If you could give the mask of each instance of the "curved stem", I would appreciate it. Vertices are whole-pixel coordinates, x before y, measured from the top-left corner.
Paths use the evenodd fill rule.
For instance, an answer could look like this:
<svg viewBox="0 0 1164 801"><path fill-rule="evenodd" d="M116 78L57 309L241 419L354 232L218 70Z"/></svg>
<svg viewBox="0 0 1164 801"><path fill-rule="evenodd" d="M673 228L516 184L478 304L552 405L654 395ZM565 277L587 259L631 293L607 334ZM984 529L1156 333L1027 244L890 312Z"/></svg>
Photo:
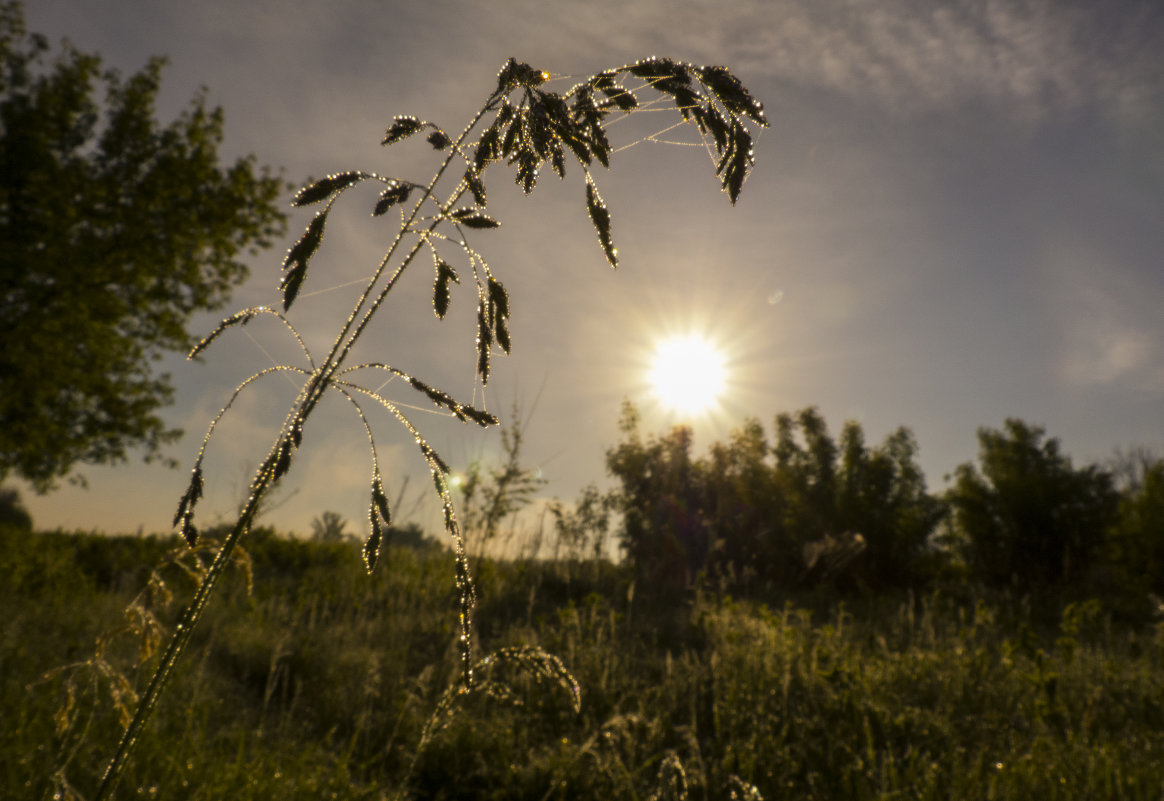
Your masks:
<svg viewBox="0 0 1164 801"><path fill-rule="evenodd" d="M258 470L251 485L251 493L233 528L222 544L179 622L119 744L103 775L95 797L96 801L108 800L183 651L240 539L248 532L264 495L275 482L276 466L289 426L302 425L367 324L403 271L415 257L424 241L423 237L409 253L356 325L356 320L411 225L460 150L463 142L480 120L498 102L495 92L462 133L450 155L444 161L393 242L341 330L323 363L317 368L294 402L268 456ZM467 191L463 186L454 192L450 204ZM435 227L444 217L439 215L430 226Z"/></svg>
<svg viewBox="0 0 1164 801"><path fill-rule="evenodd" d="M149 719L178 659L188 643L191 634L200 619L224 569L241 537L248 531L263 495L273 482L274 460L269 456L256 475L251 494L233 529L224 541L198 587L193 598L180 619L129 725L123 735L116 752L106 769L95 797L96 801L109 799L122 770L125 766L141 732Z"/></svg>

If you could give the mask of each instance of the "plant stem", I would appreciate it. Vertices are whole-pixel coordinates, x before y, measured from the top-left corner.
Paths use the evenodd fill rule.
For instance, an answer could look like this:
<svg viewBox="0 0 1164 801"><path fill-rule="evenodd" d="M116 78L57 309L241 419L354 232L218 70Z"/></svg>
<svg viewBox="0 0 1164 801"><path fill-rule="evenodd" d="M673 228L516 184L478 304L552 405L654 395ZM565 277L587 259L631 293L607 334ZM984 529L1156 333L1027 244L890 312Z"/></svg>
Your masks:
<svg viewBox="0 0 1164 801"><path fill-rule="evenodd" d="M248 530L264 494L272 482L274 471L274 459L269 456L256 475L251 494L233 529L224 541L198 587L193 598L181 617L130 723L122 737L117 750L106 769L94 801L104 801L109 798L120 775L172 672L174 666L187 644L194 628L200 619L210 597L239 540ZM282 439L282 433L275 447Z"/></svg>
<svg viewBox="0 0 1164 801"><path fill-rule="evenodd" d="M302 426L370 320L407 266L411 263L423 245L425 237L421 236L365 312L353 331L353 325L415 219L454 159L460 154L463 143L480 120L497 102L498 96L495 92L465 128L405 221L340 331L327 356L300 393L286 419L267 458L259 468L251 485L251 493L233 528L222 544L175 629L111 761L105 771L95 797L96 801L108 800L182 653L239 541L248 531L264 495L275 482L276 465L290 427ZM445 207L455 202L467 190L461 185L451 196ZM438 215L430 227L430 233L444 218Z"/></svg>

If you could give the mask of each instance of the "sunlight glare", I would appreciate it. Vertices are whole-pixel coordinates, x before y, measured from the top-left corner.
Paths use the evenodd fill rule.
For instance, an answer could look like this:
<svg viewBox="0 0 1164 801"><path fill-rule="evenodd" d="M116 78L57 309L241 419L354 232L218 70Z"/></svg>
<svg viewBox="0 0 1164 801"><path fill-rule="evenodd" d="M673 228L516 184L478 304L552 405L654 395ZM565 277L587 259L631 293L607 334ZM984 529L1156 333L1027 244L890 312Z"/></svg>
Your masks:
<svg viewBox="0 0 1164 801"><path fill-rule="evenodd" d="M680 414L693 415L709 411L723 391L725 378L725 360L720 351L704 337L690 334L666 339L658 343L651 364L649 379L654 393L665 407Z"/></svg>

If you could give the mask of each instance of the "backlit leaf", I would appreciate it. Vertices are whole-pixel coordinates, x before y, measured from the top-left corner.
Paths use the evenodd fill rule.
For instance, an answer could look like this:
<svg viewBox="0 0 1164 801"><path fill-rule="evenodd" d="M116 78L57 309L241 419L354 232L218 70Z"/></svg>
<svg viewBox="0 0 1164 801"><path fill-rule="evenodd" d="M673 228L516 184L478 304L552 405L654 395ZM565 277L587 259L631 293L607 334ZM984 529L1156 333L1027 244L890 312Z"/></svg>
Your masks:
<svg viewBox="0 0 1164 801"><path fill-rule="evenodd" d="M500 424L498 418L490 413L465 405L459 405L459 412L464 416L483 427Z"/></svg>
<svg viewBox="0 0 1164 801"><path fill-rule="evenodd" d="M638 105L637 98L630 92L620 85L612 82L599 87L602 92L623 111L629 111L635 109Z"/></svg>
<svg viewBox="0 0 1164 801"><path fill-rule="evenodd" d="M518 87L533 88L542 84L549 78L549 74L536 69L511 57L501 69L498 74L498 84L497 93L507 93Z"/></svg>
<svg viewBox="0 0 1164 801"><path fill-rule="evenodd" d="M731 114L744 114L763 127L769 127L762 104L753 97L746 88L727 68L720 66L705 66L697 69L700 80L707 86Z"/></svg>
<svg viewBox="0 0 1164 801"><path fill-rule="evenodd" d="M297 295L305 275L308 261L320 245L328 212L332 206L329 205L312 219L303 235L290 249L283 263L284 271L280 286L284 297L284 310L288 310Z"/></svg>
<svg viewBox="0 0 1164 801"><path fill-rule="evenodd" d="M196 543L198 535L197 529L192 523L194 508L198 501L202 497L204 485L203 476L200 463L193 469L190 482L179 503L177 511L173 520L173 525L177 526L181 523L181 534L192 548Z"/></svg>
<svg viewBox="0 0 1164 801"><path fill-rule="evenodd" d="M379 559L382 541L382 532L381 523L374 509L371 509L369 514L371 525L371 532L363 547L363 559L368 573L370 574L374 571Z"/></svg>
<svg viewBox="0 0 1164 801"><path fill-rule="evenodd" d="M209 334L198 343L188 354L187 359L194 359L199 355L227 328L236 324L245 325L258 314L272 311L269 307L263 306L249 308L238 312L225 319Z"/></svg>
<svg viewBox="0 0 1164 801"><path fill-rule="evenodd" d="M496 340L498 344L507 355L511 352L511 343L507 323L507 317L499 315L495 318L495 324L494 331Z"/></svg>
<svg viewBox="0 0 1164 801"><path fill-rule="evenodd" d="M411 184L394 181L393 180L382 193L376 204L372 213L373 216L379 216L385 214L390 207L397 204L406 202L413 187Z"/></svg>
<svg viewBox="0 0 1164 801"><path fill-rule="evenodd" d="M450 138L442 131L436 130L427 137L426 140L435 150L444 150L450 143Z"/></svg>
<svg viewBox="0 0 1164 801"><path fill-rule="evenodd" d="M560 179L565 179L565 159L560 140L555 142L555 147L551 156L551 164L554 171Z"/></svg>
<svg viewBox="0 0 1164 801"><path fill-rule="evenodd" d="M372 497L375 510L379 512L380 517L386 525L390 525L391 521L391 516L387 497L384 491L381 478L378 475L373 482L372 491Z"/></svg>
<svg viewBox="0 0 1164 801"><path fill-rule="evenodd" d="M500 223L480 209L475 207L468 207L453 211L450 216L458 223L472 229L491 229L499 227Z"/></svg>
<svg viewBox="0 0 1164 801"><path fill-rule="evenodd" d="M682 87L689 85L690 79L685 68L670 59L652 57L641 61L626 68L628 72L650 82L654 88L664 92L673 93Z"/></svg>
<svg viewBox="0 0 1164 801"><path fill-rule="evenodd" d="M477 373L481 378L483 385L487 384L490 370L489 353L492 342L492 336L490 327L487 322L483 303L478 308L478 331L476 340L477 354Z"/></svg>
<svg viewBox="0 0 1164 801"><path fill-rule="evenodd" d="M300 189L293 200L293 206L300 207L309 205L325 199L337 192L347 188L369 177L369 174L361 171L350 171L330 175L314 183Z"/></svg>
<svg viewBox="0 0 1164 801"><path fill-rule="evenodd" d="M465 179L467 185L474 198L474 203L478 206L483 208L486 204L486 191L484 182L480 174L477 169L471 167L466 170Z"/></svg>
<svg viewBox="0 0 1164 801"><path fill-rule="evenodd" d="M273 480L276 481L286 474L289 469L291 463L293 447L290 438L281 441L276 454L273 472Z"/></svg>
<svg viewBox="0 0 1164 801"><path fill-rule="evenodd" d="M617 248L614 247L611 234L611 218L607 208L589 174L587 178L586 191L587 207L592 221L595 226L600 242L608 261L613 269L618 267L618 257Z"/></svg>
<svg viewBox="0 0 1164 801"><path fill-rule="evenodd" d="M382 142L383 145L390 145L414 134L421 130L426 123L412 116L396 116L394 120L393 124L389 127Z"/></svg>
<svg viewBox="0 0 1164 801"><path fill-rule="evenodd" d="M443 319L448 309L451 297L449 283L460 283L459 278L451 266L442 260L437 259L436 266L436 274L433 299L434 311L437 317Z"/></svg>
<svg viewBox="0 0 1164 801"><path fill-rule="evenodd" d="M496 122L482 134L477 145L474 156L474 168L478 173L482 170L492 161L497 160L500 156L500 147L499 143L500 131L500 125Z"/></svg>
<svg viewBox="0 0 1164 801"><path fill-rule="evenodd" d="M487 291L490 304L497 312L504 316L509 316L509 296L502 284L490 275L488 278Z"/></svg>

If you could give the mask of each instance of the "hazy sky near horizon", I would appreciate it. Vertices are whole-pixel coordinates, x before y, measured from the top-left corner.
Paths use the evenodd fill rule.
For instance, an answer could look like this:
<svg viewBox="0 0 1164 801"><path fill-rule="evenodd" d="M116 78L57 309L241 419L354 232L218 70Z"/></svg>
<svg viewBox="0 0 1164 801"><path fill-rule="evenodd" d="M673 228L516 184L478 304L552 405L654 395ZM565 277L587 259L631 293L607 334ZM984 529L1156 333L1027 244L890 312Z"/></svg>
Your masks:
<svg viewBox="0 0 1164 801"><path fill-rule="evenodd" d="M975 429L1016 417L1045 426L1077 463L1106 459L1117 448L1164 446L1164 8L1160 3L967 0L953 2L752 0L614 3L452 2L126 2L122 0L40 0L25 7L29 29L102 55L107 65L134 72L152 55L167 55L158 115L171 120L202 85L226 115L225 160L251 153L293 182L353 168L426 182L436 161L424 142L379 147L393 115L412 114L458 132L493 89L497 70L510 55L561 77L550 87L566 90L577 77L653 55L730 67L765 105L771 126L756 138L757 166L733 209L702 149L643 143L619 152L597 182L610 209L622 267L608 269L588 219L577 168L561 183L547 175L528 199L494 166L488 207L504 226L474 241L511 293L513 356L496 359L485 402L504 417L516 399L527 416L525 461L546 477L545 496L571 500L587 481L605 482L603 450L616 444L620 403L633 400L653 433L677 422L654 401L645 382L649 353L662 336L696 330L717 341L728 357L728 390L718 413L694 422L698 450L753 416L770 428L774 414L818 405L835 434L846 419L860 420L871 445L902 424L914 431L931 488L977 451ZM237 383L275 358L296 358L276 326L260 320L221 339L200 362L166 359L179 393L165 418L188 433L169 453L184 466L175 471L139 463L83 470L91 486L24 498L39 527L165 531L205 428ZM389 362L461 397L473 397L472 296L455 293L448 319L438 324L431 312L431 273L409 274L362 344L363 358ZM335 509L364 530L370 466L360 421L338 400L313 417L271 523L303 533L318 513ZM361 287L344 285L371 274L395 226L366 216L376 195L356 191L338 204L291 319L315 349L326 350ZM228 514L295 394L289 382L272 379L239 400L211 448L203 523ZM499 435L418 413L413 418L452 465L497 458ZM390 490L411 474L410 494L428 487L422 461L387 417L374 420ZM242 307L276 301L283 246L254 258L251 278L223 311L198 317L197 332ZM285 245L299 236L311 213L292 214Z"/></svg>

